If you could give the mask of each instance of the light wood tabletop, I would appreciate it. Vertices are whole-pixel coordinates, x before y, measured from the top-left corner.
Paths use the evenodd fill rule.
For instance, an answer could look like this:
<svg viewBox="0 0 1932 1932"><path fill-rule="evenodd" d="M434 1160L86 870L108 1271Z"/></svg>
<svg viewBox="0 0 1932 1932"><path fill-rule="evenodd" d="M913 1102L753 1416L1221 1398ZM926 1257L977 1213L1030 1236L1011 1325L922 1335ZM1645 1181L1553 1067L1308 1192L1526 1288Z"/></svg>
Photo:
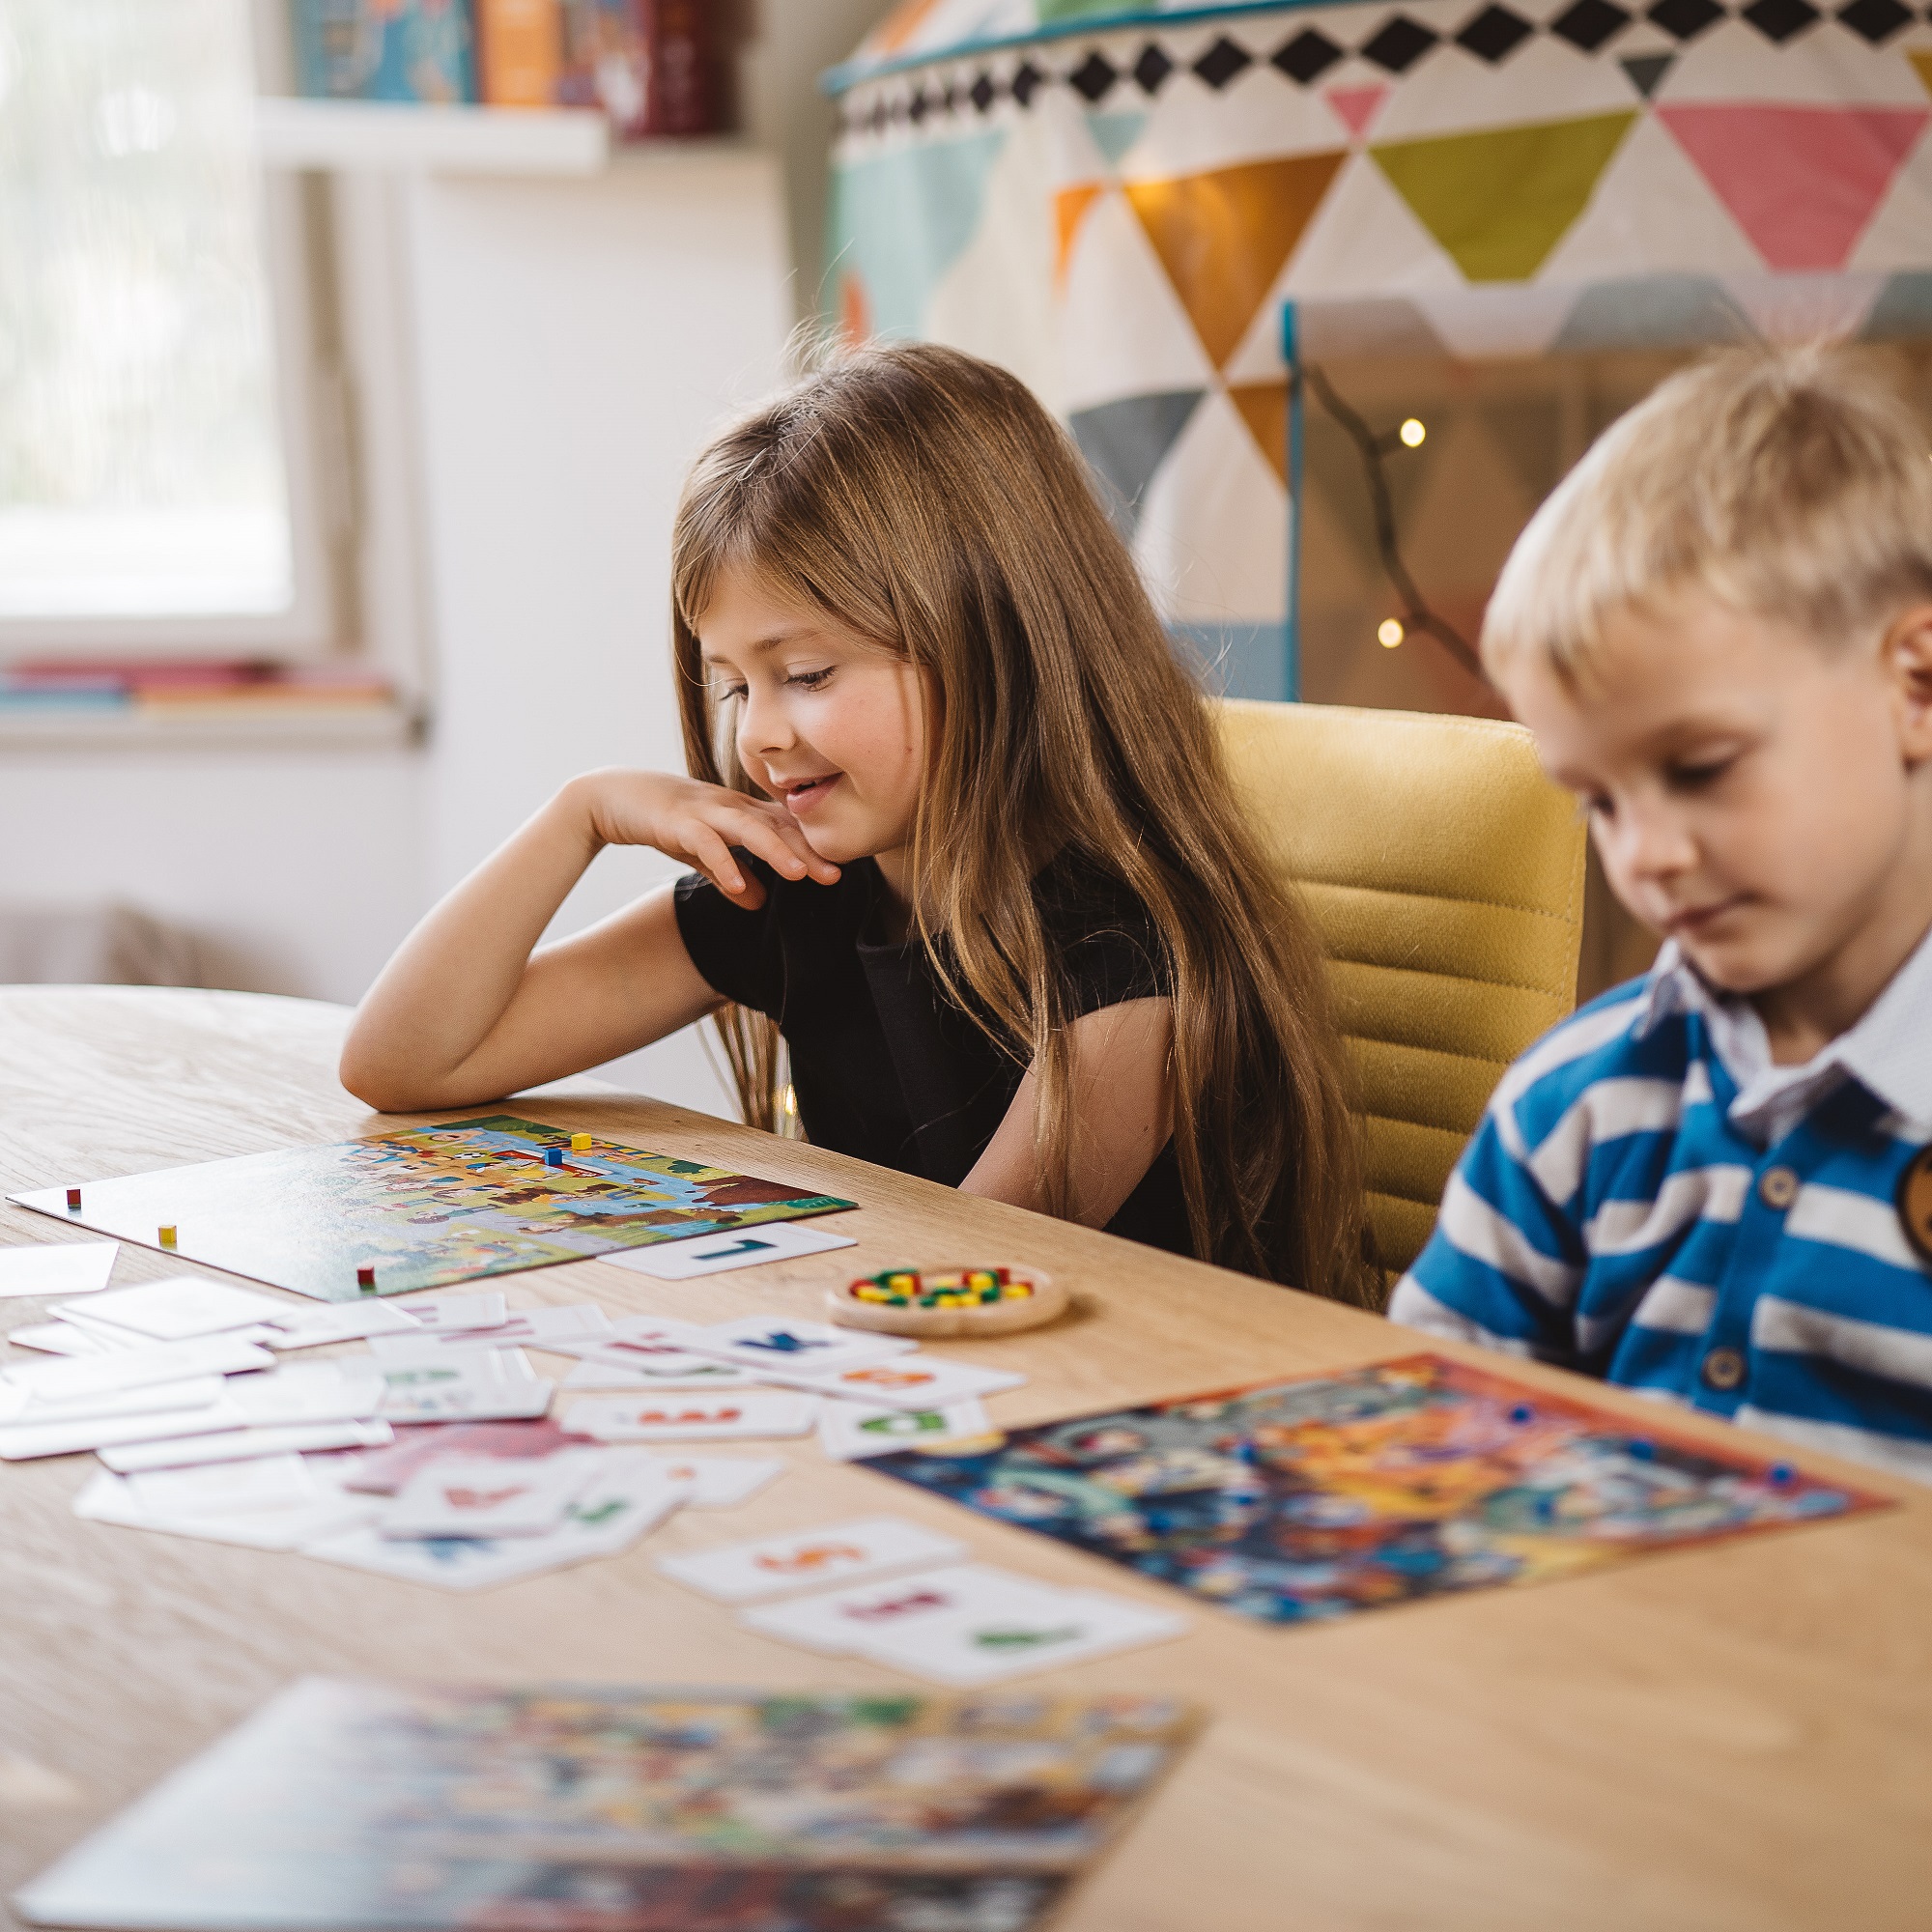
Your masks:
<svg viewBox="0 0 1932 1932"><path fill-rule="evenodd" d="M1286 1932L1291 1928L1531 1928L1769 1932L1769 1928L1921 1928L1932 1922L1932 1492L1805 1455L1791 1460L1899 1498L1895 1510L1662 1556L1555 1584L1441 1598L1309 1628L1264 1627L823 1455L813 1443L773 1445L795 1466L741 1510L679 1516L624 1556L463 1597L313 1561L81 1521L70 1512L92 1457L0 1466L0 1883L10 1889L298 1675L847 1688L908 1683L876 1665L821 1658L741 1629L716 1605L654 1573L655 1556L884 1509L945 1529L985 1561L1188 1612L1189 1636L1036 1679L1069 1691L1157 1690L1199 1700L1212 1715L1208 1733L1059 1921L1069 1932ZM1030 1261L1067 1280L1087 1300L1082 1316L1035 1334L945 1351L1025 1371L1028 1385L988 1402L1005 1426L1414 1352L1418 1339L1367 1316L643 1098L550 1091L516 1103L526 1116L851 1197L857 1249L674 1285L590 1261L506 1278L512 1303L579 1301L709 1321L755 1311L815 1316L827 1285L893 1262ZM94 988L0 991L0 1182L12 1192L454 1118L371 1116L333 1078L343 1009L245 995ZM1645 1418L1656 1409L1543 1370L1449 1350ZM43 1217L0 1208L0 1241L76 1238ZM117 1281L180 1271L159 1254L124 1246ZM36 1319L41 1303L10 1301L7 1326Z"/></svg>

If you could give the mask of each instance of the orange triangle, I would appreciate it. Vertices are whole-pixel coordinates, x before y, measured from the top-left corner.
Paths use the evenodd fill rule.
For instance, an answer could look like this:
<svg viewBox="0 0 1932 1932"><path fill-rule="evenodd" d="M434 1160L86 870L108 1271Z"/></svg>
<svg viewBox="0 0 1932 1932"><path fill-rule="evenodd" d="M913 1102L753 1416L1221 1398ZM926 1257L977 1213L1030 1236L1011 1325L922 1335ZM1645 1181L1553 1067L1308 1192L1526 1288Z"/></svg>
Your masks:
<svg viewBox="0 0 1932 1932"><path fill-rule="evenodd" d="M1228 393L1259 447L1286 487L1287 482L1288 387L1285 380L1229 386Z"/></svg>
<svg viewBox="0 0 1932 1932"><path fill-rule="evenodd" d="M1079 184L1060 190L1055 197L1056 239L1055 282L1057 288L1064 288L1073 246L1086 214L1104 188L1104 184Z"/></svg>
<svg viewBox="0 0 1932 1932"><path fill-rule="evenodd" d="M1906 54L1927 94L1932 96L1932 51L1916 51Z"/></svg>
<svg viewBox="0 0 1932 1932"><path fill-rule="evenodd" d="M1210 357L1218 368L1234 353L1348 155L1344 150L1298 155L1172 180L1128 184L1126 194Z"/></svg>

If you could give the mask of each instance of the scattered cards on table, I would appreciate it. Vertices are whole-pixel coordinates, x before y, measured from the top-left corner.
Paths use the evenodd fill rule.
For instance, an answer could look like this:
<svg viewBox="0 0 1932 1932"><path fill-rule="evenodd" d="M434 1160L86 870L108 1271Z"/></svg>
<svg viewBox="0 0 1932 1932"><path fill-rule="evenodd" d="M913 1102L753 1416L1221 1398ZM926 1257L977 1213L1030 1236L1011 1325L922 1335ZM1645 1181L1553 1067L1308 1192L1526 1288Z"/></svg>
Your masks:
<svg viewBox="0 0 1932 1932"><path fill-rule="evenodd" d="M0 1298L79 1295L105 1290L119 1250L117 1241L96 1242L39 1244L0 1248Z"/></svg>

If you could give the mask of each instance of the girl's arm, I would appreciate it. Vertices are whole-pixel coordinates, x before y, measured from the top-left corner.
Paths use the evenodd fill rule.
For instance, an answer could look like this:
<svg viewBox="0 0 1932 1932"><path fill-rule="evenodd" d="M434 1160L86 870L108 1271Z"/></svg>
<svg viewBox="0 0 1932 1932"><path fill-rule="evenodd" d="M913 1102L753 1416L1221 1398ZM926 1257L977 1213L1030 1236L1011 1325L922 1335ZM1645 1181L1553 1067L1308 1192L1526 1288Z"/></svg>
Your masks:
<svg viewBox="0 0 1932 1932"><path fill-rule="evenodd" d="M740 867L730 848L745 847L787 878L836 882L838 869L817 856L783 809L715 785L666 775L612 770L575 779L428 915L405 942L365 997L345 1045L339 1073L348 1090L379 1110L412 1111L472 1104L596 1065L670 1034L720 1005L720 997L694 968L677 929L671 887L664 887L581 934L534 952L543 931L596 854L607 844L650 845L705 873L734 903L755 909L763 888Z"/></svg>
<svg viewBox="0 0 1932 1932"><path fill-rule="evenodd" d="M1133 1192L1173 1131L1170 1065L1172 1008L1166 997L1125 1001L1084 1015L1068 1026L1075 1134L1070 1151L1068 1218L1091 1227L1103 1227ZM1044 1212L1038 1158L1035 1141L1036 1078L1030 1070L983 1153L960 1184L960 1190Z"/></svg>

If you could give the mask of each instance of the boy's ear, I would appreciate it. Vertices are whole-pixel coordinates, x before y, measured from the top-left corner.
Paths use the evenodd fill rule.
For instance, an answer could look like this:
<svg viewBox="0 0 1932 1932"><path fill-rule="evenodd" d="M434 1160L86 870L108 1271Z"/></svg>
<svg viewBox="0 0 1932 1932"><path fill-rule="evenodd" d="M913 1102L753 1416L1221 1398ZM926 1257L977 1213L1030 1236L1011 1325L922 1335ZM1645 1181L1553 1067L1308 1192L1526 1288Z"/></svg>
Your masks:
<svg viewBox="0 0 1932 1932"><path fill-rule="evenodd" d="M1909 760L1915 763L1932 759L1932 603L1913 607L1897 617L1889 628L1881 645L1882 664L1892 685L1901 737L1901 748Z"/></svg>

